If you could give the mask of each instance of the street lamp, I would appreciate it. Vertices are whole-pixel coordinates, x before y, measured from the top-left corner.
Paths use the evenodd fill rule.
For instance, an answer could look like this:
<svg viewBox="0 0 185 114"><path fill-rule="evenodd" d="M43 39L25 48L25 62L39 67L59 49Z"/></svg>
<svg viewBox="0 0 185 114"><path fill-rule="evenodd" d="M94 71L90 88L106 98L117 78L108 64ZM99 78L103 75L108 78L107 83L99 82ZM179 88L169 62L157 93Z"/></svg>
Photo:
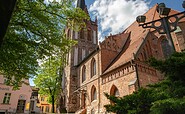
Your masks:
<svg viewBox="0 0 185 114"><path fill-rule="evenodd" d="M164 3L159 3L157 7L157 11L159 14L160 19L145 23L146 17L147 16L141 15L136 18L136 20L139 24L139 26L142 26L144 28L153 28L160 34L166 34L167 36L167 37L169 44L173 49L175 52L175 49L171 34L171 32L175 31L177 28L177 24L181 19L185 17L185 11L183 12L178 13L170 16L168 16L171 10L171 9L166 7ZM182 6L185 10L185 0L184 0ZM174 18L174 21L170 21L170 19L171 19Z"/></svg>

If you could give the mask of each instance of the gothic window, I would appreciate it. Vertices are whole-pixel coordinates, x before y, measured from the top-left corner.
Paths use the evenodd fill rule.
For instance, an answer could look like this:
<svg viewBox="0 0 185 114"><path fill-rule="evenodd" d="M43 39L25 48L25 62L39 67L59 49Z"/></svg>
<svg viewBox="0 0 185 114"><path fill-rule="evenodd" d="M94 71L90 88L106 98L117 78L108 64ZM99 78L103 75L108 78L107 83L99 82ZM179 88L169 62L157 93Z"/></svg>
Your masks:
<svg viewBox="0 0 185 114"><path fill-rule="evenodd" d="M71 33L72 35L73 40L75 37L75 31L73 30Z"/></svg>
<svg viewBox="0 0 185 114"><path fill-rule="evenodd" d="M86 79L86 69L85 64L82 69L82 84Z"/></svg>
<svg viewBox="0 0 185 114"><path fill-rule="evenodd" d="M82 61L86 56L86 51L83 47L82 50Z"/></svg>
<svg viewBox="0 0 185 114"><path fill-rule="evenodd" d="M95 86L93 84L91 91L91 101L93 101L97 99L97 94Z"/></svg>
<svg viewBox="0 0 185 114"><path fill-rule="evenodd" d="M165 58L170 56L171 55L173 51L172 52L172 48L169 43L169 42L165 37L161 42L161 44L163 55Z"/></svg>
<svg viewBox="0 0 185 114"><path fill-rule="evenodd" d="M69 37L70 39L71 33L70 28L69 30L68 28L67 37Z"/></svg>
<svg viewBox="0 0 185 114"><path fill-rule="evenodd" d="M93 43L96 44L96 31L93 30Z"/></svg>
<svg viewBox="0 0 185 114"><path fill-rule="evenodd" d="M73 31L73 37L74 39L78 39L78 32L77 31Z"/></svg>
<svg viewBox="0 0 185 114"><path fill-rule="evenodd" d="M94 58L93 58L91 62L91 76L92 78L95 74L96 76L96 62Z"/></svg>
<svg viewBox="0 0 185 114"><path fill-rule="evenodd" d="M81 30L80 33L80 38L83 39L84 39L84 30Z"/></svg>
<svg viewBox="0 0 185 114"><path fill-rule="evenodd" d="M74 66L78 64L78 47L75 47L74 50Z"/></svg>
<svg viewBox="0 0 185 114"><path fill-rule="evenodd" d="M88 38L87 36L88 41L91 41L91 31L92 30L88 29Z"/></svg>
<svg viewBox="0 0 185 114"><path fill-rule="evenodd" d="M81 94L82 95L81 102L82 109L83 108L87 107L86 106L86 101L84 100L86 100L85 96L85 92L83 90Z"/></svg>
<svg viewBox="0 0 185 114"><path fill-rule="evenodd" d="M110 95L112 95L118 97L119 97L119 91L115 85L113 85L110 91Z"/></svg>
<svg viewBox="0 0 185 114"><path fill-rule="evenodd" d="M88 32L87 29L84 29L84 38L87 39L88 35L87 37Z"/></svg>

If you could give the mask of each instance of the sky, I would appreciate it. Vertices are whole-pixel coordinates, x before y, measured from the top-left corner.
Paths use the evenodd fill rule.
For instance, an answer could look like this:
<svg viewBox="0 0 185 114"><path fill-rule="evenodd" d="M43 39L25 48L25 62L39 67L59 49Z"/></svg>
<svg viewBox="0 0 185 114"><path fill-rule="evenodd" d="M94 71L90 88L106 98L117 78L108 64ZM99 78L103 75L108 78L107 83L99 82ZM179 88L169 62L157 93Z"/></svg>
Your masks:
<svg viewBox="0 0 185 114"><path fill-rule="evenodd" d="M99 40L101 41L107 36L111 34L116 34L121 32L125 30L129 25L133 23L138 15L141 15L147 12L147 10L148 10L156 4L159 3L165 3L167 8L168 7L179 11L184 11L183 7L182 9L182 4L183 0L87 0L85 1L88 8L88 10L91 16L92 20L97 16L98 20L99 31L98 34Z"/></svg>
<svg viewBox="0 0 185 114"><path fill-rule="evenodd" d="M167 8L168 7L179 11L184 11L183 7L182 9L182 4L183 0L85 0L86 4L92 20L94 20L96 16L98 19L98 35L99 41L101 41L107 36L111 34L116 34L121 32L125 30L129 25L133 23L138 15L141 15L147 12L147 10L148 10L156 4L159 3L165 3ZM30 83L31 85L35 85L34 84L31 78Z"/></svg>

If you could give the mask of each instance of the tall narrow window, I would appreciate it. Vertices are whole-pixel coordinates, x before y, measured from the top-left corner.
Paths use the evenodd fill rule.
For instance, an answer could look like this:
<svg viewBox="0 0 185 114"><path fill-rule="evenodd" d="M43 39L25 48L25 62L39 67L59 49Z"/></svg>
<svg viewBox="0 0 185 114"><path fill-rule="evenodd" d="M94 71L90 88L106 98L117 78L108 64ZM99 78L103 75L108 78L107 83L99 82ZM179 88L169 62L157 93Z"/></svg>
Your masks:
<svg viewBox="0 0 185 114"><path fill-rule="evenodd" d="M173 53L172 46L170 46L169 42L165 37L161 42L161 44L163 55L165 58L168 57ZM172 43L172 45L173 45L173 44Z"/></svg>
<svg viewBox="0 0 185 114"><path fill-rule="evenodd" d="M3 101L3 104L9 104L10 100L11 93L5 93Z"/></svg>
<svg viewBox="0 0 185 114"><path fill-rule="evenodd" d="M78 64L78 47L75 47L74 50L74 66Z"/></svg>
<svg viewBox="0 0 185 114"><path fill-rule="evenodd" d="M88 33L87 29L84 29L84 38L87 39L87 35Z"/></svg>
<svg viewBox="0 0 185 114"><path fill-rule="evenodd" d="M81 104L82 108L85 108L86 106L86 98L85 91L82 91L81 96Z"/></svg>
<svg viewBox="0 0 185 114"><path fill-rule="evenodd" d="M82 81L83 83L86 79L86 68L87 67L83 66L82 71Z"/></svg>
<svg viewBox="0 0 185 114"><path fill-rule="evenodd" d="M67 33L68 38L72 37L71 36L71 30L69 29Z"/></svg>
<svg viewBox="0 0 185 114"><path fill-rule="evenodd" d="M78 32L76 31L74 31L74 39L78 39Z"/></svg>
<svg viewBox="0 0 185 114"><path fill-rule="evenodd" d="M96 44L96 31L93 30L93 43Z"/></svg>
<svg viewBox="0 0 185 114"><path fill-rule="evenodd" d="M84 30L81 30L80 33L80 38L83 39L84 39Z"/></svg>
<svg viewBox="0 0 185 114"><path fill-rule="evenodd" d="M82 61L86 56L86 52L85 48L82 48Z"/></svg>
<svg viewBox="0 0 185 114"><path fill-rule="evenodd" d="M88 29L88 38L87 38L90 42L91 40L91 29Z"/></svg>
<svg viewBox="0 0 185 114"><path fill-rule="evenodd" d="M95 74L96 76L96 62L94 58L93 58L91 62L91 76L92 78Z"/></svg>
<svg viewBox="0 0 185 114"><path fill-rule="evenodd" d="M93 84L91 91L91 101L98 99L97 98L97 94L95 86Z"/></svg>

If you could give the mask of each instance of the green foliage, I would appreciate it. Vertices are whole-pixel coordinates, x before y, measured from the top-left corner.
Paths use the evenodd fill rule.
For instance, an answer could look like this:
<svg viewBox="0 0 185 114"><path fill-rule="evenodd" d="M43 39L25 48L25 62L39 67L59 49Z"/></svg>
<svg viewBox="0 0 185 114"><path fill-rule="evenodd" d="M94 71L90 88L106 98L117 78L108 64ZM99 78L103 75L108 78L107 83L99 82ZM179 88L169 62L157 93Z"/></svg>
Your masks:
<svg viewBox="0 0 185 114"><path fill-rule="evenodd" d="M185 92L185 85L184 81L185 70L184 72L185 66L185 53L175 53L170 57L165 60L157 60L153 58L149 61L152 66L164 73L166 78L162 81L158 83L152 85L148 85L148 87L146 88L141 88L137 91L130 95L129 95L119 98L105 94L106 97L112 102L114 103L106 105L105 106L106 110L110 112L115 112L119 114L126 114L124 113L133 114L150 114L148 113L155 114L168 114L166 113L173 114L183 114L185 111L184 106L185 108L185 98L184 100Z"/></svg>
<svg viewBox="0 0 185 114"><path fill-rule="evenodd" d="M41 66L41 67L38 72L38 76L34 79L35 86L39 88L39 94L48 96L48 102L52 103L52 106L54 110L54 105L57 101L57 97L61 92L61 77L59 71L60 73L60 69L61 63L62 63L60 58L54 57L56 58L50 57L52 58L48 58L48 60L44 62ZM55 111L53 110L52 110L53 112Z"/></svg>
<svg viewBox="0 0 185 114"><path fill-rule="evenodd" d="M38 60L46 59L46 57L56 55L61 51L61 53L65 53L68 49L68 47L74 44L74 42L66 38L64 33L64 28L67 23L76 24L79 26L83 26L83 20L89 18L81 9L77 9L72 6L73 1L69 0L65 0L60 2L61 3L55 2L51 2L48 4L45 3L44 0L17 0L17 2L6 34L2 45L0 48L0 73L4 75L8 80L7 84L12 85L16 88L22 83L22 79L27 79L36 75L39 64ZM80 23L74 23L78 21Z"/></svg>
<svg viewBox="0 0 185 114"><path fill-rule="evenodd" d="M39 93L45 95L55 95L58 89L60 89L60 84L58 83L59 77L60 79L59 75L59 71L60 63L61 63L60 59L50 58L47 61L41 65L41 67L38 72L38 76L34 79L35 86L39 88Z"/></svg>
<svg viewBox="0 0 185 114"><path fill-rule="evenodd" d="M185 69L184 71L185 65L185 53L183 52L181 53L175 53L171 56L165 60L157 60L153 58L149 61L150 65L157 69L163 73L164 73L166 77L173 81L177 81L182 80L180 81L185 81L185 76L184 78L185 73Z"/></svg>
<svg viewBox="0 0 185 114"><path fill-rule="evenodd" d="M159 100L153 103L153 106L151 108L151 114L183 114L185 111L185 107L184 109L185 105L185 100L184 98L180 99L168 98L170 99Z"/></svg>
<svg viewBox="0 0 185 114"><path fill-rule="evenodd" d="M113 103L114 104L105 105L105 108L110 112L114 112L124 114L124 113L133 114L137 113L138 114L145 114L149 113L151 105L151 102L155 99L152 94L154 92L150 89L140 88L142 89L140 89L136 92L133 93L133 94L125 96L121 98L113 97L115 96L110 96L107 94L105 94L107 98L111 100Z"/></svg>

